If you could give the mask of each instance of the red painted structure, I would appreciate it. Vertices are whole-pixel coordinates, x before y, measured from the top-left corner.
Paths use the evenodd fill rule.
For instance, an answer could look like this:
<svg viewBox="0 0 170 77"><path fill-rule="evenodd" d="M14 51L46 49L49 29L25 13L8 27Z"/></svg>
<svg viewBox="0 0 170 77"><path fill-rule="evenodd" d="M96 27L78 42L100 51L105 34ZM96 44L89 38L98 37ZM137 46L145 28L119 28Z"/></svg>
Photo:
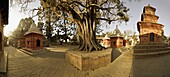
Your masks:
<svg viewBox="0 0 170 77"><path fill-rule="evenodd" d="M143 14L141 16L141 21L138 22L137 25L138 30L140 34L140 44L144 44L155 43L159 44L157 43L162 43L163 29L161 28L165 27L161 24L160 24L157 22L159 17L155 15L156 8L155 10L155 8L150 6L150 5L146 6L145 6L143 10Z"/></svg>
<svg viewBox="0 0 170 77"><path fill-rule="evenodd" d="M24 37L25 37L25 48L29 49L30 50L36 50L43 49L43 38L44 38L41 31L39 31L39 30L34 23L33 23L28 31L28 33L27 31Z"/></svg>
<svg viewBox="0 0 170 77"><path fill-rule="evenodd" d="M123 37L119 29L118 30L118 26L117 25L115 30L114 30L112 35L110 36L107 35L107 33L103 39L103 46L106 47L114 47L118 48L122 47L126 45L127 41L123 39Z"/></svg>

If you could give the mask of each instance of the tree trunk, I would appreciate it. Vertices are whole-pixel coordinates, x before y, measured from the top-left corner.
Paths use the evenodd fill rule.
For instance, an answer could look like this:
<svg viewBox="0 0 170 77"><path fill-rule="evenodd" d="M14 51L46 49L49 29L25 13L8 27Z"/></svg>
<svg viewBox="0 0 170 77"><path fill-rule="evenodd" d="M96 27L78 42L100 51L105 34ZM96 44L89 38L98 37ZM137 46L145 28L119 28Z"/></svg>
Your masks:
<svg viewBox="0 0 170 77"><path fill-rule="evenodd" d="M77 25L79 25L78 28L78 34L80 38L79 40L80 40L79 50L84 51L89 51L89 52L97 50L96 51L102 50L103 48L96 40L96 11L95 7L89 7L91 8L86 10L88 10L86 14L84 14L82 19L77 22ZM95 1L96 0L92 1L92 4L96 4L97 2L97 0Z"/></svg>
<svg viewBox="0 0 170 77"><path fill-rule="evenodd" d="M92 29L95 27L92 27L96 25L95 24L91 25L90 23L89 25L89 20L86 19L86 23L84 22L85 23L78 27L78 28L79 42L80 40L79 49L81 51L89 51L90 52L95 50L98 51L103 49L103 48L96 40L96 34L95 29Z"/></svg>
<svg viewBox="0 0 170 77"><path fill-rule="evenodd" d="M89 52L97 50L96 51L102 50L103 48L96 40L96 10L95 6L92 6L85 9L86 12L82 13L84 14L79 14L71 7L67 5L63 5L65 6L62 6L59 8L66 9L68 10L64 10L73 18L74 23L77 25L78 31L77 31L79 38L79 42L80 42L79 46L79 50L82 51L89 51ZM93 1L87 0L85 0L86 4L86 6L89 6L91 4L97 4L97 0L91 0ZM67 7L67 8L64 7L68 6Z"/></svg>
<svg viewBox="0 0 170 77"><path fill-rule="evenodd" d="M103 48L102 46L98 44L98 42L96 41L95 37L96 37L96 35L94 35L94 33L89 32L89 35L84 35L87 34L87 32L84 34L83 37L81 35L79 41L80 41L79 48L80 51L88 51L90 52L95 50L98 51L101 50ZM91 35L89 36L89 35Z"/></svg>

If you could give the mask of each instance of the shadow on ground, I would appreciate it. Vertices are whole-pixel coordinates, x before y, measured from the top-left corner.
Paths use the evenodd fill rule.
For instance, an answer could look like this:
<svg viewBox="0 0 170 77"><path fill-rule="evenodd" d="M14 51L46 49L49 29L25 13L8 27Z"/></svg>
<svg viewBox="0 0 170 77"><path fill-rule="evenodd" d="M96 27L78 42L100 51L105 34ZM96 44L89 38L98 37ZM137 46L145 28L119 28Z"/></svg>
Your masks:
<svg viewBox="0 0 170 77"><path fill-rule="evenodd" d="M134 77L170 77L170 72L169 74L170 68L170 53L166 54L155 55L145 56L134 56L133 59L131 72L131 76Z"/></svg>
<svg viewBox="0 0 170 77"><path fill-rule="evenodd" d="M34 57L47 58L54 58L61 59L65 59L65 52L57 52L50 51L36 55L32 56Z"/></svg>
<svg viewBox="0 0 170 77"><path fill-rule="evenodd" d="M111 62L112 62L122 54L118 49L114 48L112 48L111 58Z"/></svg>

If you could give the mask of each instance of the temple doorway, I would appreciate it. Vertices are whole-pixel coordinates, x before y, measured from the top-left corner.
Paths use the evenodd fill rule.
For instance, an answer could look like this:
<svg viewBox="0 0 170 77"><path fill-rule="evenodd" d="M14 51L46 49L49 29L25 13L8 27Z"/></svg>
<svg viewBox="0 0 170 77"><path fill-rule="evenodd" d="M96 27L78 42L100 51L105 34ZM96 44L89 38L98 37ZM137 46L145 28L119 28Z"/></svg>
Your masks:
<svg viewBox="0 0 170 77"><path fill-rule="evenodd" d="M150 42L154 42L154 33L150 33Z"/></svg>
<svg viewBox="0 0 170 77"><path fill-rule="evenodd" d="M38 38L36 42L37 47L40 47L40 40Z"/></svg>

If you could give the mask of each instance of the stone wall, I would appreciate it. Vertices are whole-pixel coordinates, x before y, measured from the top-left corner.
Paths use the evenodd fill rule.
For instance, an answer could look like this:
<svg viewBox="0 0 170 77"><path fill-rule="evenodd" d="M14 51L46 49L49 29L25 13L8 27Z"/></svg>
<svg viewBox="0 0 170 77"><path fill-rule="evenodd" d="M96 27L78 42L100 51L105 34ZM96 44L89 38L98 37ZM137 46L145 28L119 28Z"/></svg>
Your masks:
<svg viewBox="0 0 170 77"><path fill-rule="evenodd" d="M79 51L70 50L66 51L66 60L74 66L80 70L87 71L93 70L107 65L107 64L111 63L111 49L107 49L107 50L100 51L96 51L88 53L87 52Z"/></svg>
<svg viewBox="0 0 170 77"><path fill-rule="evenodd" d="M138 45L134 46L133 51L134 55L138 54L136 55L140 54L138 55L143 54L145 55L146 53L146 55L151 54L158 54L165 53L169 52L170 48L165 45L161 44L151 44L153 45L149 44L145 44L147 45Z"/></svg>

